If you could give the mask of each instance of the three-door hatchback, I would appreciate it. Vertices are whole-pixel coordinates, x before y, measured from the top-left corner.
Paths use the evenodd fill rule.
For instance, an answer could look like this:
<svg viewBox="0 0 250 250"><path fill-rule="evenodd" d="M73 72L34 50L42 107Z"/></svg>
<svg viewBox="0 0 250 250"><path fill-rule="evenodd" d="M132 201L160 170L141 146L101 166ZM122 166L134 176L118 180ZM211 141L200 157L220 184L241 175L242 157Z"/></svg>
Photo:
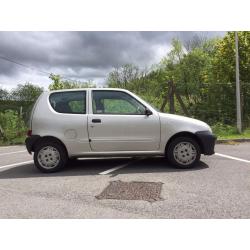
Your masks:
<svg viewBox="0 0 250 250"><path fill-rule="evenodd" d="M166 156L169 162L173 165L182 168L189 168L195 165L199 160L201 154L210 155L214 153L214 147L216 138L212 133L211 128L204 122L194 119L176 115L161 113L133 93L123 89L97 88L89 89L75 89L43 92L35 104L32 111L30 119L30 128L26 142L26 146L29 153L34 152L34 162L36 167L44 172L54 172L64 167L69 159L80 157L117 156Z"/></svg>

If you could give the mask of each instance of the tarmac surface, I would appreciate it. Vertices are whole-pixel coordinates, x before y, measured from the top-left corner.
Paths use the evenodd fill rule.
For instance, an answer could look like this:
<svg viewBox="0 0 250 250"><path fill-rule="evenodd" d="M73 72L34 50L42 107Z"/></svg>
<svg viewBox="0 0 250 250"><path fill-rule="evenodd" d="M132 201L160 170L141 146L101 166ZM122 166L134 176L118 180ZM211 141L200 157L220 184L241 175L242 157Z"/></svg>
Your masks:
<svg viewBox="0 0 250 250"><path fill-rule="evenodd" d="M0 218L186 218L250 218L250 143L246 142L234 145L216 144L216 154L212 156L202 156L201 161L195 168L188 170L176 169L168 164L165 159L160 157L136 159L128 158L123 159L119 158L79 159L74 162L69 162L67 167L60 172L49 174L40 173L34 166L32 156L28 154L24 146L0 147ZM162 183L160 199L153 202L141 200L99 199L95 198L113 181L130 182L151 182Z"/></svg>

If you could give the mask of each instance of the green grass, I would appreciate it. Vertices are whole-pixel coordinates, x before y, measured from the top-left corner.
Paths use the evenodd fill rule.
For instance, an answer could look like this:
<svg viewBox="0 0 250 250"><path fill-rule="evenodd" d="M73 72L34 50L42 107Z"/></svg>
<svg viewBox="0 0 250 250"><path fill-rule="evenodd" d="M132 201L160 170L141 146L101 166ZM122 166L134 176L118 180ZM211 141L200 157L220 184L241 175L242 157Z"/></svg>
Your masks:
<svg viewBox="0 0 250 250"><path fill-rule="evenodd" d="M0 146L4 146L15 145L20 145L25 143L25 140L26 136L20 136L22 137L18 137L11 140L8 140L4 141L0 139Z"/></svg>
<svg viewBox="0 0 250 250"><path fill-rule="evenodd" d="M227 125L219 124L215 124L217 125L212 126L213 133L217 135L218 139L243 139L250 138L250 128L246 128L240 135L235 127Z"/></svg>
<svg viewBox="0 0 250 250"><path fill-rule="evenodd" d="M227 135L223 134L219 134L217 135L218 137L218 139L250 139L250 129L246 129L248 130L243 131L243 133L239 134L240 133L226 134Z"/></svg>

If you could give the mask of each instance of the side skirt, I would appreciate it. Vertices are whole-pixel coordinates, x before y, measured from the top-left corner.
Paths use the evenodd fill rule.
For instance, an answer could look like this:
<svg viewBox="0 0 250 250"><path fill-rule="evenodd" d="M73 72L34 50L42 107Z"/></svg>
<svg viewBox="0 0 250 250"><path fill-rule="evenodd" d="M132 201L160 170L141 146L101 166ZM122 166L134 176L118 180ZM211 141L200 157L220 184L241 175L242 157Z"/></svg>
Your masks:
<svg viewBox="0 0 250 250"><path fill-rule="evenodd" d="M114 157L119 157L126 156L124 157L141 156L164 156L165 153L160 151L113 151L111 152L87 152L80 155L72 155L69 157L102 157L104 156L109 157L116 156Z"/></svg>

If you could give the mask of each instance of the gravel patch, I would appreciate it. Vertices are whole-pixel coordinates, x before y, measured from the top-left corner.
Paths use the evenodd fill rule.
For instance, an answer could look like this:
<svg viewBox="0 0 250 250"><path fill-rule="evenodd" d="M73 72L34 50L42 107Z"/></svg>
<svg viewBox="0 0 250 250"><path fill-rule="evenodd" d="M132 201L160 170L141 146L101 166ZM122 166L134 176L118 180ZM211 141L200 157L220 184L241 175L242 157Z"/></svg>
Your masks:
<svg viewBox="0 0 250 250"><path fill-rule="evenodd" d="M117 181L113 181L102 191L103 192L95 197L98 199L106 199L127 200L142 200L150 202L158 201L163 199L160 197L163 183L159 182L127 182Z"/></svg>

